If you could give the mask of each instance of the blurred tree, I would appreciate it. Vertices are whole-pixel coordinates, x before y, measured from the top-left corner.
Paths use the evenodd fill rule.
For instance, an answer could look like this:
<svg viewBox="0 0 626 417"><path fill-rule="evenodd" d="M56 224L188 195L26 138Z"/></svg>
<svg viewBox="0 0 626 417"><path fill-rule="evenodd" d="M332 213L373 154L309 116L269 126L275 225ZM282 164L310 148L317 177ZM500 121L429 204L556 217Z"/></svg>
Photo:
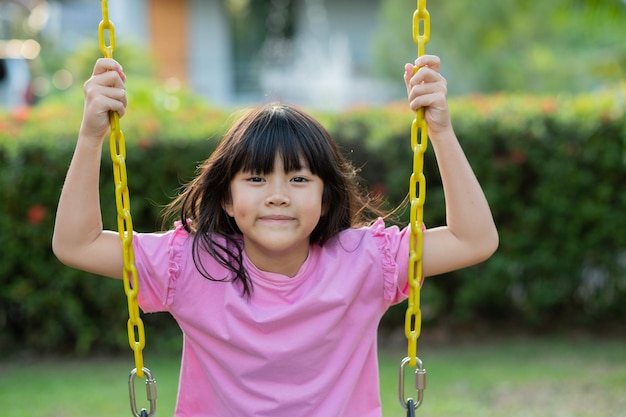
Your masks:
<svg viewBox="0 0 626 417"><path fill-rule="evenodd" d="M589 90L616 83L626 78L626 44L622 41L626 19L626 0L554 0L547 2L512 0L497 2L483 0L470 3L453 1L428 3L431 20L431 39L426 52L439 55L445 63L442 71L450 80L450 93L510 91L548 93L563 91L575 92ZM411 61L415 55L415 47L411 35L412 14L416 3L403 0L384 0L382 8L382 25L377 37L375 49L380 74L395 78L404 62Z"/></svg>
<svg viewBox="0 0 626 417"><path fill-rule="evenodd" d="M49 17L49 6L47 0L0 0L0 39L25 39L37 37L46 25Z"/></svg>

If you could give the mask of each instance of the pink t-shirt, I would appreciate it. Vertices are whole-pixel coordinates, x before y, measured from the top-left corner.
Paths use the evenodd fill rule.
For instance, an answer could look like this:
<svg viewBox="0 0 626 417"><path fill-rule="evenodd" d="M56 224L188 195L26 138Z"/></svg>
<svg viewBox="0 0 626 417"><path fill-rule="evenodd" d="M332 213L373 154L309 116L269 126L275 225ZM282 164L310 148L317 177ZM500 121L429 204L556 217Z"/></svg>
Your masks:
<svg viewBox="0 0 626 417"><path fill-rule="evenodd" d="M372 227L345 230L321 247L313 244L308 257L294 278L259 270L244 256L244 263L254 284L251 298L242 297L240 285L230 282L214 282L205 278L197 271L192 258L192 237L179 225L165 233L136 234L133 241L140 284L139 303L144 312L167 311L175 318L183 332L184 338L176 417L295 417L381 417L377 354L377 328L382 315L390 306L403 300L407 296L408 229L388 228L380 218ZM218 278L229 276L228 272L206 253L201 259L211 276Z"/></svg>

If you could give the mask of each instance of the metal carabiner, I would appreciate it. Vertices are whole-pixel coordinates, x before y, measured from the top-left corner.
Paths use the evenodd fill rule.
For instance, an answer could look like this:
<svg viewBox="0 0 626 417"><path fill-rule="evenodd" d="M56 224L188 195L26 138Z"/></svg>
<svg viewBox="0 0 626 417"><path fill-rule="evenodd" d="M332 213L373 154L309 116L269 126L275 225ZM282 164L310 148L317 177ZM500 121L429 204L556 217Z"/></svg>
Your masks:
<svg viewBox="0 0 626 417"><path fill-rule="evenodd" d="M402 361L399 368L399 377L398 381L399 397L399 401L403 408L408 409L411 402L413 409L417 409L423 402L424 391L426 388L426 370L424 369L422 361L418 358L416 358L415 385L417 396L415 400L411 398L406 399L404 386L405 382L405 370L406 364L410 362L411 358L405 357Z"/></svg>
<svg viewBox="0 0 626 417"><path fill-rule="evenodd" d="M150 411L146 414L145 408L138 412L137 407L135 391L135 385L134 385L137 372L136 367L132 370L129 376L129 392L131 411L135 417L154 417L156 412L157 389L156 382L151 372L148 368L142 367L143 371L146 377L146 389L147 399L150 405Z"/></svg>

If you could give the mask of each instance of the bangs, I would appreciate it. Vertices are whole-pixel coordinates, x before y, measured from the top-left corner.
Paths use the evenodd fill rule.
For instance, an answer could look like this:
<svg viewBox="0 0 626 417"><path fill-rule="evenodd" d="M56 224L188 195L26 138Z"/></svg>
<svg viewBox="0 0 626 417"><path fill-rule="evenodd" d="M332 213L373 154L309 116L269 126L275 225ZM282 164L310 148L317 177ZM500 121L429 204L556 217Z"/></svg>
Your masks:
<svg viewBox="0 0 626 417"><path fill-rule="evenodd" d="M242 146L246 149L241 155L240 163L233 167L236 171L240 170L262 174L267 174L273 171L277 155L281 156L285 172L295 171L303 168L301 159L304 154L301 146L295 132L287 126L272 123L261 130L254 132L250 132L247 138L242 141Z"/></svg>
<svg viewBox="0 0 626 417"><path fill-rule="evenodd" d="M239 135L232 157L231 174L233 175L240 171L244 171L262 174L267 174L273 171L277 155L281 156L285 173L300 170L306 166L313 174L320 175L321 161L331 158L320 144L325 142L325 130L315 122L296 110L277 105L263 107L258 113L249 117L249 123L239 127L234 135Z"/></svg>

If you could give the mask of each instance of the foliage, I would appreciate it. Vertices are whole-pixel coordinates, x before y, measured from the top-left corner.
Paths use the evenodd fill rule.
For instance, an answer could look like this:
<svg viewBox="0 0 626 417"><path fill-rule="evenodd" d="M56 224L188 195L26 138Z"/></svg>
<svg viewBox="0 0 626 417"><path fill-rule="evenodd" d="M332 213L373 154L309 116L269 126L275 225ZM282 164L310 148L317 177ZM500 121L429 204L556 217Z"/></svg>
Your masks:
<svg viewBox="0 0 626 417"><path fill-rule="evenodd" d="M626 133L624 119L624 90L592 95L584 94L576 97L540 98L521 97L513 101L499 95L487 101L480 97L454 103L463 107L466 115L456 128L466 130L466 125L479 119L482 133L488 135L488 146L476 136L465 143L478 176L484 184L500 229L501 245L497 256L474 272L484 272L486 276L458 288L456 313L472 316L488 313L491 317L516 315L533 324L555 320L592 326L597 318L620 317L625 313L623 302L626 286L626 235L618 231L626 226L626 219L619 214L626 206L626 194L619 192L626 170ZM491 167L477 161L492 158Z"/></svg>
<svg viewBox="0 0 626 417"><path fill-rule="evenodd" d="M64 267L51 255L50 244L56 202L73 150L82 112L82 96L77 89L56 96L36 107L19 109L10 113L0 113L0 185L3 190L0 224L0 243L7 248L0 257L0 281L2 285L0 296L0 328L7 337L0 338L0 349L16 349L18 342L36 350L54 350L70 348L78 352L85 352L97 345L99 349L107 350L124 345L124 336L115 328L101 324L107 322L125 322L118 283L94 278L84 273ZM138 199L132 199L135 229L154 230L160 207L184 179L191 179L199 155L208 155L215 143L205 140L225 128L224 114L212 109L198 99L183 91L170 92L167 87L148 82L134 82L128 91L133 103L132 114L122 120L129 155L127 163L131 172L129 185L130 191L143 190ZM107 198L106 190L114 191L112 177L103 174L101 187L103 195L103 218L107 227L115 230L115 205L112 198ZM103 158L103 173L112 172L110 158Z"/></svg>
<svg viewBox="0 0 626 417"><path fill-rule="evenodd" d="M543 2L513 1L478 1L470 5L465 2L428 2L431 22L431 39L425 51L442 57L443 73L450 81L450 92L454 94L476 92L490 93L498 91L544 93L557 92L581 92L615 83L626 78L626 43L617 41L623 37L623 27L626 16L626 3L619 0L555 0ZM410 56L415 56L416 48L411 36L412 14L415 9L415 3L398 0L384 0L381 12L382 21L375 39L376 63L379 73L397 80L398 70Z"/></svg>
<svg viewBox="0 0 626 417"><path fill-rule="evenodd" d="M423 290L423 311L425 321L447 319L465 323L480 320L514 319L531 326L566 323L595 328L598 321L613 322L626 314L626 232L626 193L621 192L626 172L626 86L597 93L554 97L519 95L470 96L450 100L456 131L489 199L500 233L500 248L493 258L483 264L428 280ZM60 265L49 249L57 199L73 149L81 116L79 92L73 91L30 109L0 115L0 182L3 192L0 202L0 330L0 352L21 350L85 352L126 348L126 308L121 283L100 279ZM180 184L192 179L197 163L209 155L231 118L226 111L212 108L183 91L171 92L164 86L147 83L129 88L134 108L121 122L127 138L129 179L135 230L144 231L159 229L161 208L175 193ZM391 207L404 200L411 166L408 145L408 130L412 116L404 103L378 108L358 108L336 114L316 113L361 171L365 186L386 196ZM427 196L425 222L431 227L445 222L444 199L432 151L426 157ZM101 184L104 227L116 228L110 160L104 157ZM152 343L167 345L177 329L167 318L151 315L146 318ZM398 306L385 318L385 325L397 325L403 318L403 306Z"/></svg>

